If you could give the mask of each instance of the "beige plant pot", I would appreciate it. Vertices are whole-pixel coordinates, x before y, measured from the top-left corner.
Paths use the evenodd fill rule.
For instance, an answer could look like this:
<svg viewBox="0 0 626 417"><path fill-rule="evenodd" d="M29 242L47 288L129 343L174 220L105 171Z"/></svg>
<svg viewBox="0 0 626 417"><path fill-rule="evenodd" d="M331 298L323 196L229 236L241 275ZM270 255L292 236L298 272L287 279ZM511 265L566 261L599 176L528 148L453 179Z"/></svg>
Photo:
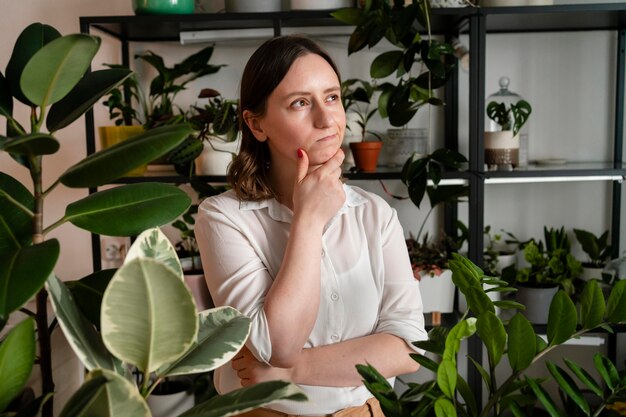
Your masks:
<svg viewBox="0 0 626 417"><path fill-rule="evenodd" d="M108 148L139 134L144 133L144 128L141 126L102 126L98 127L100 142L102 149ZM146 169L146 165L143 165L128 172L125 176L143 176Z"/></svg>
<svg viewBox="0 0 626 417"><path fill-rule="evenodd" d="M519 149L520 147L519 134L514 136L512 131L498 131L496 132L484 132L484 140L485 164L492 166L510 165L514 167L519 166Z"/></svg>
<svg viewBox="0 0 626 417"><path fill-rule="evenodd" d="M446 269L438 276L432 277L420 271L420 292L424 309L424 313L433 312L449 313L454 311L454 295L455 287L452 281L452 270Z"/></svg>

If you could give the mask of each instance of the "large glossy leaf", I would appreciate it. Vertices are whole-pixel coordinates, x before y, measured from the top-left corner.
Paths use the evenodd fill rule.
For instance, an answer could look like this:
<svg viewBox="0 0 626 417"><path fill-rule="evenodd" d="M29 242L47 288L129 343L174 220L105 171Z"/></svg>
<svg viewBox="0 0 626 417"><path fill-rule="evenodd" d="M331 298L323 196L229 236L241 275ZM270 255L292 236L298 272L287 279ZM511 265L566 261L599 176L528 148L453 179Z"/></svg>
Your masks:
<svg viewBox="0 0 626 417"><path fill-rule="evenodd" d="M506 346L507 335L501 320L492 311L484 311L478 318L476 325L478 334L486 348L490 364L495 367L500 362Z"/></svg>
<svg viewBox="0 0 626 417"><path fill-rule="evenodd" d="M582 393L573 380L564 370L552 362L548 361L546 363L549 371L561 389L568 397L572 399L577 406L588 416L590 412L590 408Z"/></svg>
<svg viewBox="0 0 626 417"><path fill-rule="evenodd" d="M257 384L222 395L216 396L205 402L197 405L191 409L183 413L178 417L226 417L235 415L261 407L275 402L281 400L300 401L305 401L308 399L301 390L294 384L283 381L271 381Z"/></svg>
<svg viewBox="0 0 626 417"><path fill-rule="evenodd" d="M476 324L477 318L471 317L457 323L450 331L446 340L444 353L443 355L443 359L449 358L447 359L455 360L457 354L459 350L461 341L473 335L476 331Z"/></svg>
<svg viewBox="0 0 626 417"><path fill-rule="evenodd" d="M76 391L65 405L60 413L59 417L82 417L85 410L91 407L91 406L104 389L105 385L108 381L104 375L96 375L98 376L93 376L87 381L82 384L80 388Z"/></svg>
<svg viewBox="0 0 626 417"><path fill-rule="evenodd" d="M64 185L75 188L86 187L94 187L109 183L141 165L148 163L172 150L192 132L188 125L180 125L164 126L149 130L132 138L90 155L77 164L69 168L61 177L61 181Z"/></svg>
<svg viewBox="0 0 626 417"><path fill-rule="evenodd" d="M32 102L42 108L57 102L68 94L71 89L78 83L90 66L93 57L99 48L100 44L100 38L84 34L72 34L55 39L36 52L24 67L20 82L20 86L25 96Z"/></svg>
<svg viewBox="0 0 626 417"><path fill-rule="evenodd" d="M104 377L107 381L97 397L83 411L82 416L113 417L152 417L147 404L134 384L114 373L103 369L97 369L89 373L86 378L86 383L95 378L100 378Z"/></svg>
<svg viewBox="0 0 626 417"><path fill-rule="evenodd" d="M77 119L93 106L97 101L111 90L120 84L133 73L127 69L116 68L114 69L106 69L87 73L83 77L73 89L62 99L51 106L46 122L47 128L51 133L67 126Z"/></svg>
<svg viewBox="0 0 626 417"><path fill-rule="evenodd" d="M2 412L15 396L20 393L29 378L35 359L35 343L34 322L31 318L27 318L11 330L0 345L0 412Z"/></svg>
<svg viewBox="0 0 626 417"><path fill-rule="evenodd" d="M141 183L112 188L107 190L92 194L67 206L65 217L76 226L95 233L111 236L129 236L136 235L149 228L169 223L182 214L191 205L191 199L185 192L171 185L156 183Z"/></svg>
<svg viewBox="0 0 626 417"><path fill-rule="evenodd" d="M456 409L453 403L449 399L445 398L439 398L435 401L434 408L436 417L457 417Z"/></svg>
<svg viewBox="0 0 626 417"><path fill-rule="evenodd" d="M560 344L566 341L572 336L576 329L577 321L577 312L576 307L573 302L563 290L560 290L554 297L550 305L547 329L547 335L549 344L553 346Z"/></svg>
<svg viewBox="0 0 626 417"><path fill-rule="evenodd" d="M0 115L7 117L7 118L12 116L13 106L13 98L11 94L8 82L4 76L0 71Z"/></svg>
<svg viewBox="0 0 626 417"><path fill-rule="evenodd" d="M33 23L24 29L17 39L10 59L6 69L6 75L12 95L25 104L29 105L33 104L24 96L20 87L20 81L23 70L26 65L35 53L40 50L43 46L55 39L59 38L61 34L51 26L39 23Z"/></svg>
<svg viewBox="0 0 626 417"><path fill-rule="evenodd" d="M60 250L59 242L55 239L50 239L40 244L24 247L12 252L7 252L0 254L0 322L6 321L10 313L20 308L40 290L56 264Z"/></svg>
<svg viewBox="0 0 626 417"><path fill-rule="evenodd" d="M623 279L614 284L607 302L606 316L609 322L614 323L618 323L626 320L626 280Z"/></svg>
<svg viewBox="0 0 626 417"><path fill-rule="evenodd" d="M593 329L601 323L604 317L606 306L603 294L596 280L592 280L587 283L584 288L581 296L580 319L580 323L584 329Z"/></svg>
<svg viewBox="0 0 626 417"><path fill-rule="evenodd" d="M62 281L52 275L48 280L47 287L54 310L64 334L70 345L87 370L92 370L98 368L106 369L122 373L122 368L120 363L113 357L109 353L104 345L100 336L88 320L83 316L75 302L73 297Z"/></svg>
<svg viewBox="0 0 626 417"><path fill-rule="evenodd" d="M105 292L103 299L101 321L102 334L105 344L112 353L123 361L134 365L143 371L152 372L163 366L176 361L188 350L196 339L198 328L198 319L196 313L196 307L191 294L181 279L172 269L153 259L145 258L137 258L121 266Z"/></svg>
<svg viewBox="0 0 626 417"><path fill-rule="evenodd" d="M532 325L521 313L516 313L509 322L508 329L508 357L511 368L514 372L518 372L524 370L530 366L535 355L536 349L536 336Z"/></svg>
<svg viewBox="0 0 626 417"><path fill-rule="evenodd" d="M444 358L439 365L437 372L437 384L444 395L449 398L454 398L455 396L457 377L456 361L449 358Z"/></svg>
<svg viewBox="0 0 626 417"><path fill-rule="evenodd" d="M100 328L100 315L102 299L105 290L117 269L105 269L93 273L76 281L66 281L65 284L70 291L79 309L86 319L99 330Z"/></svg>
<svg viewBox="0 0 626 417"><path fill-rule="evenodd" d="M27 156L49 155L57 152L60 146L58 141L51 135L43 133L33 133L13 138L6 141L0 149L13 154Z"/></svg>
<svg viewBox="0 0 626 417"><path fill-rule="evenodd" d="M30 243L32 235L32 216L14 204L13 200L32 212L34 208L34 199L30 191L19 182L12 177L0 171L0 253L17 250L22 246Z"/></svg>
<svg viewBox="0 0 626 417"><path fill-rule="evenodd" d="M616 388L620 385L620 378L618 370L609 358L599 353L596 353L593 358L595 366L600 376L602 377L608 388L615 392Z"/></svg>
<svg viewBox="0 0 626 417"><path fill-rule="evenodd" d="M125 257L125 262L141 257L154 259L173 269L178 276L183 277L183 271L179 260L176 253L175 249L165 234L158 228L152 228L143 232L138 236Z"/></svg>
<svg viewBox="0 0 626 417"><path fill-rule="evenodd" d="M250 319L231 307L222 307L204 311L199 314L199 330L197 343L171 368L162 372L157 370L157 374L174 375L191 374L210 371L219 367L231 360L243 346L248 336L250 328Z"/></svg>

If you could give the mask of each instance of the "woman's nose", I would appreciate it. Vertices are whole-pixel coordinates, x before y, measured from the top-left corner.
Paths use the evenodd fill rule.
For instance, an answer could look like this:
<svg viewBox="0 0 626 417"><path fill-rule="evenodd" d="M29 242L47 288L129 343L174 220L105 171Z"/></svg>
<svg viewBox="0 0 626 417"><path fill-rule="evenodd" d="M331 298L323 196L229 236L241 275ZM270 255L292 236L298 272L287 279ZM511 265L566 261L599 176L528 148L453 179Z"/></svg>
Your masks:
<svg viewBox="0 0 626 417"><path fill-rule="evenodd" d="M333 125L333 110L322 104L316 106L314 113L314 126L318 128L326 128Z"/></svg>

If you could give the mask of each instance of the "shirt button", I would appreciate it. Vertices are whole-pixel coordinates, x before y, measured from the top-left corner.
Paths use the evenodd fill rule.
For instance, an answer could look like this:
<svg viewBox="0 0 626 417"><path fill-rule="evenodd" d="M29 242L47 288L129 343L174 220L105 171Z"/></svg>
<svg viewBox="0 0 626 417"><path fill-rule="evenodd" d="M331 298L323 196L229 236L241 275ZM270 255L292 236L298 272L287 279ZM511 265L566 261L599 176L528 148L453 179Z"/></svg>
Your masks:
<svg viewBox="0 0 626 417"><path fill-rule="evenodd" d="M325 257L325 252L326 251L322 250L321 255L323 257Z"/></svg>
<svg viewBox="0 0 626 417"><path fill-rule="evenodd" d="M333 334L332 336L331 334L331 338L334 342L335 341L339 340L339 335L337 334Z"/></svg>
<svg viewBox="0 0 626 417"><path fill-rule="evenodd" d="M331 293L331 300L333 301L337 301L339 297L337 293L336 292L332 292L334 293Z"/></svg>

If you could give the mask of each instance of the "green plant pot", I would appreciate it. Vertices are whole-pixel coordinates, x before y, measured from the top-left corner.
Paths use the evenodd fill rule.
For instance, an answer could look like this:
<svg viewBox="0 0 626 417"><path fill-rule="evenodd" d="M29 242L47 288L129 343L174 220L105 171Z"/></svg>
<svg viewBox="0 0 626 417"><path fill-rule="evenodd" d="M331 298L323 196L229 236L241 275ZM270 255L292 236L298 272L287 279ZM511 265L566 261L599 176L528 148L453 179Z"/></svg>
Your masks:
<svg viewBox="0 0 626 417"><path fill-rule="evenodd" d="M136 14L190 14L194 12L195 2L194 0L133 0L133 9Z"/></svg>

